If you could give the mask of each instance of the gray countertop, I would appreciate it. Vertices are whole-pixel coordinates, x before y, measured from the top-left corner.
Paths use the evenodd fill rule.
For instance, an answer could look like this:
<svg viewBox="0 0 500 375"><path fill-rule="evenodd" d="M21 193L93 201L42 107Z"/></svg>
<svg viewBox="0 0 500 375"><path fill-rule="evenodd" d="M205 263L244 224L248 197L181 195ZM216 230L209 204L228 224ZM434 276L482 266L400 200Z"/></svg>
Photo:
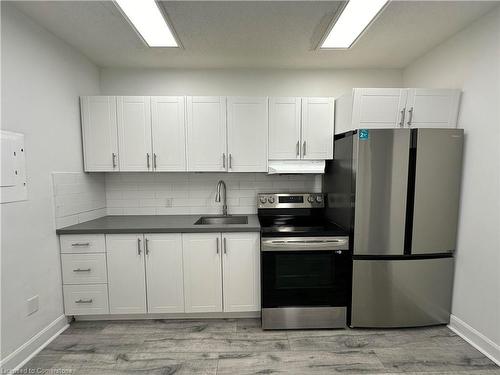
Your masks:
<svg viewBox="0 0 500 375"><path fill-rule="evenodd" d="M91 234L132 233L169 233L192 232L260 232L260 223L256 214L248 215L248 224L228 224L206 225L193 225L202 216L212 216L210 215L141 215L105 216L101 218L66 227L57 229L56 234Z"/></svg>

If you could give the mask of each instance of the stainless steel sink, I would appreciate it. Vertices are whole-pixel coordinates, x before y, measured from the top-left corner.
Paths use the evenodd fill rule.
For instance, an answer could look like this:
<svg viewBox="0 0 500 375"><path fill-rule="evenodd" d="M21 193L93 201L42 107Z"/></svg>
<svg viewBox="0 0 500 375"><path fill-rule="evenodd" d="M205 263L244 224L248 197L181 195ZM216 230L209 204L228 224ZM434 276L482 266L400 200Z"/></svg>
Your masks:
<svg viewBox="0 0 500 375"><path fill-rule="evenodd" d="M248 224L248 216L201 216L193 225L215 225L236 224Z"/></svg>

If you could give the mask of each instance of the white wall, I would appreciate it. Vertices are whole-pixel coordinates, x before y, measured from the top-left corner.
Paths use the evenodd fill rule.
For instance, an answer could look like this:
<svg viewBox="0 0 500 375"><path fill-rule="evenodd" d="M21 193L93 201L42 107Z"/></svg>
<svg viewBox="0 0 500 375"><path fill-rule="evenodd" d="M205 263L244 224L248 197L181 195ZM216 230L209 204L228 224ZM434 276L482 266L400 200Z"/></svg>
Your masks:
<svg viewBox="0 0 500 375"><path fill-rule="evenodd" d="M1 300L1 355L5 366L15 365L26 352L18 352L19 356L8 356L29 340L51 332L42 330L55 321L62 321L62 291L57 238L55 233L53 199L51 188L51 171L82 171L82 155L78 95L94 95L99 93L99 70L83 56L54 36L35 24L12 5L1 2L1 21L2 129L25 133L25 139L28 191L28 201L5 204L1 205ZM35 295L39 296L39 311L29 316L26 313L26 299Z"/></svg>
<svg viewBox="0 0 500 375"><path fill-rule="evenodd" d="M334 70L289 70L285 69L227 70L189 70L173 69L169 70L155 69L117 69L107 68L101 70L101 90L103 95L214 95L269 96L339 96L354 87L401 87L402 81L402 71L398 69Z"/></svg>
<svg viewBox="0 0 500 375"><path fill-rule="evenodd" d="M465 145L455 278L452 313L457 318L479 332L494 343L491 350L500 362L500 184L500 6L404 69L404 84L411 87L426 87L463 88L463 94L459 119L459 127L465 128Z"/></svg>
<svg viewBox="0 0 500 375"><path fill-rule="evenodd" d="M164 215L187 214L216 214L221 213L221 203L215 202L216 186L220 178L225 181L227 188L227 195L228 213L233 214L255 214L257 210L257 193L277 191L288 192L319 192L321 188L321 178L317 175L293 175L287 176L269 175L262 173L149 173L106 173L106 191L107 211L108 215Z"/></svg>

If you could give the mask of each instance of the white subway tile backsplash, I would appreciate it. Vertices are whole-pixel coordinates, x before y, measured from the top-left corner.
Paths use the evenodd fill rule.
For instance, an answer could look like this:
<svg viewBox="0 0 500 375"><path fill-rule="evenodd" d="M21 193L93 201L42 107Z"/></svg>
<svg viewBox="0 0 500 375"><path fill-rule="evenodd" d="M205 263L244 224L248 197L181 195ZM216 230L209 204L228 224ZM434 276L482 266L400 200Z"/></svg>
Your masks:
<svg viewBox="0 0 500 375"><path fill-rule="evenodd" d="M77 173L52 173L54 199L55 223L57 228L75 224L107 215L167 215L190 214L220 214L222 210L222 203L215 200L217 182L222 179L226 182L228 211L232 214L251 214L257 212L256 202L258 192L318 192L321 188L321 176L313 175L269 175L262 173L113 173L99 174Z"/></svg>
<svg viewBox="0 0 500 375"><path fill-rule="evenodd" d="M252 196L251 198L247 197L248 198L242 197L244 198L239 198L238 202L238 206L253 206L251 205L255 204L255 200Z"/></svg>
<svg viewBox="0 0 500 375"><path fill-rule="evenodd" d="M319 192L321 188L321 176L315 175L269 175L262 173L106 173L105 178L107 215L164 215L187 214L220 214L222 209L220 202L215 202L216 186L219 180L225 180L227 187L227 199L229 213L240 214L246 214L257 213L256 202L258 192Z"/></svg>
<svg viewBox="0 0 500 375"><path fill-rule="evenodd" d="M55 219L55 227L59 228L98 218L107 215L106 200L105 177L101 174L90 174L79 172L52 172L53 196Z"/></svg>
<svg viewBox="0 0 500 375"><path fill-rule="evenodd" d="M155 215L157 210L153 207L126 207L124 208L123 209L123 214L126 215Z"/></svg>

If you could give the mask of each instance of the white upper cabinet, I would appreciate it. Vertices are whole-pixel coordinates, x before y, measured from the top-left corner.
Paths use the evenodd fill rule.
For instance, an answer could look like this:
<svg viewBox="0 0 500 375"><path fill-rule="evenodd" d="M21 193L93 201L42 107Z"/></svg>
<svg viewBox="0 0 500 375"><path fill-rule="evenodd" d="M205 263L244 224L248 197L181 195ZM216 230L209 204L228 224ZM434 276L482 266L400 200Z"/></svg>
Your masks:
<svg viewBox="0 0 500 375"><path fill-rule="evenodd" d="M302 98L302 159L333 159L334 126L334 98L310 98Z"/></svg>
<svg viewBox="0 0 500 375"><path fill-rule="evenodd" d="M450 89L422 89L416 88L408 90L408 98L406 108L408 113L405 122L405 127L424 128L456 128L459 109L460 94L460 90Z"/></svg>
<svg viewBox="0 0 500 375"><path fill-rule="evenodd" d="M185 106L185 98L181 96L152 96L151 101L152 133L152 153L153 151L152 167L154 171L187 171L186 154Z"/></svg>
<svg viewBox="0 0 500 375"><path fill-rule="evenodd" d="M357 88L336 100L335 119L335 133L337 134L360 128L370 129L375 128L419 127L456 128L459 109L460 90L452 89L418 89L396 88Z"/></svg>
<svg viewBox="0 0 500 375"><path fill-rule="evenodd" d="M260 310L260 237L259 233L222 233L223 265L224 311L229 312L256 311Z"/></svg>
<svg viewBox="0 0 500 375"><path fill-rule="evenodd" d="M230 97L134 96L100 97L81 97L85 171L128 171L135 172L148 171L159 172L182 171L205 172L267 172L268 159L275 160L306 159L317 160L332 159L334 121L334 103L331 98L263 97Z"/></svg>
<svg viewBox="0 0 500 375"><path fill-rule="evenodd" d="M187 97L187 122L188 144L187 150L189 171L226 171L228 162L226 143L226 97Z"/></svg>
<svg viewBox="0 0 500 375"><path fill-rule="evenodd" d="M116 98L113 96L83 96L81 99L81 108L83 143L85 171L91 172L96 171L113 171L118 170L118 152L117 131L116 108Z"/></svg>
<svg viewBox="0 0 500 375"><path fill-rule="evenodd" d="M276 160L307 159L314 160L332 159L333 155L334 117L334 102L333 98L320 97L316 98L300 98L269 98L269 160Z"/></svg>
<svg viewBox="0 0 500 375"><path fill-rule="evenodd" d="M106 236L109 300L110 314L121 314L146 313L146 297L145 268L143 250L144 252L144 240L142 234L112 234Z"/></svg>
<svg viewBox="0 0 500 375"><path fill-rule="evenodd" d="M222 281L221 258L221 233L185 233L182 235L183 241L184 292L185 300L185 312L222 312Z"/></svg>
<svg viewBox="0 0 500 375"><path fill-rule="evenodd" d="M151 119L150 96L119 96L117 99L117 112L118 136L120 155L120 171L147 171L152 170L151 129Z"/></svg>
<svg viewBox="0 0 500 375"><path fill-rule="evenodd" d="M301 99L293 97L275 97L269 99L269 159L300 159L300 150L301 120L300 116L301 106Z"/></svg>
<svg viewBox="0 0 500 375"><path fill-rule="evenodd" d="M401 126L406 103L407 93L407 89L377 88L367 88L363 89L355 89L354 94L352 114L352 122L355 128L392 128Z"/></svg>
<svg viewBox="0 0 500 375"><path fill-rule="evenodd" d="M147 295L148 313L180 313L184 312L183 273L182 235L179 233L173 233L169 234L144 234L144 240L146 265Z"/></svg>
<svg viewBox="0 0 500 375"><path fill-rule="evenodd" d="M268 102L267 97L228 97L227 101L228 161L228 172L266 172L267 168L268 152L267 148L268 132Z"/></svg>

